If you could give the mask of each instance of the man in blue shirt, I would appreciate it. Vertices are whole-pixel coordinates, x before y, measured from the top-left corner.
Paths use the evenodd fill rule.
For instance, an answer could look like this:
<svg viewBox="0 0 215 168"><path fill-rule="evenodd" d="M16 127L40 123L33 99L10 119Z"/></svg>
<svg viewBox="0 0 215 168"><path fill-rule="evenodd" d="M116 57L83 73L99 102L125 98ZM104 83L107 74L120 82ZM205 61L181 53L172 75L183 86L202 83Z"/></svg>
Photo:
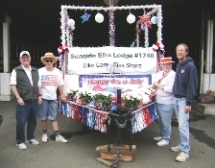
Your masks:
<svg viewBox="0 0 215 168"><path fill-rule="evenodd" d="M170 149L175 152L180 152L178 156L177 155L176 160L182 162L186 161L189 157L190 146L189 145L189 112L191 112L191 105L197 93L198 85L198 73L195 65L192 58L188 56L189 50L188 46L186 44L182 43L176 46L176 54L179 62L176 67L176 75L174 84L173 88L174 98L174 103L176 116L178 120L178 124L180 138L180 142L178 146L174 147Z"/></svg>

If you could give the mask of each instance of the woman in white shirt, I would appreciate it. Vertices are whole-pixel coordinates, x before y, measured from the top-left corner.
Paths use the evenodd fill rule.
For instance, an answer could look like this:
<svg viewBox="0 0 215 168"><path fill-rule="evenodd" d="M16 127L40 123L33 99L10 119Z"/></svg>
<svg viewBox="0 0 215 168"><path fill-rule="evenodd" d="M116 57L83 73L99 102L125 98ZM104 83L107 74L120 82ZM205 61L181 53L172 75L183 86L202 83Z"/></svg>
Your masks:
<svg viewBox="0 0 215 168"><path fill-rule="evenodd" d="M161 58L161 62L160 62L162 69L158 74L156 82L154 84L154 88L156 89L155 104L156 110L158 114L159 118L157 119L160 130L160 136L156 137L154 137L154 140L158 141L157 144L159 146L164 146L169 144L170 137L171 133L171 124L172 114L174 110L173 97L174 97L172 92L175 78L175 72L172 68L172 63L173 65L174 61L172 61L172 57L163 57L165 58Z"/></svg>

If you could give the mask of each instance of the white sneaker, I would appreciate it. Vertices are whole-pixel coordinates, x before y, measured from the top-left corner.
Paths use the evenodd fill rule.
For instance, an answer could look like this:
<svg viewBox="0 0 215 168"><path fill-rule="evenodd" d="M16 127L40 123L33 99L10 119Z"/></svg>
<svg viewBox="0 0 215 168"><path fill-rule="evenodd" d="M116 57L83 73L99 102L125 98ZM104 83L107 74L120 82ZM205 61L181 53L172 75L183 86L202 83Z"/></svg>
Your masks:
<svg viewBox="0 0 215 168"><path fill-rule="evenodd" d="M178 145L179 146L171 147L171 151L176 152L180 152L180 146Z"/></svg>
<svg viewBox="0 0 215 168"><path fill-rule="evenodd" d="M56 137L56 141L59 142L67 143L68 142L63 136L59 135L57 136Z"/></svg>
<svg viewBox="0 0 215 168"><path fill-rule="evenodd" d="M42 138L42 142L47 142L48 138L48 135L47 134L43 134Z"/></svg>
<svg viewBox="0 0 215 168"><path fill-rule="evenodd" d="M186 161L189 157L189 155L183 152L180 152L179 154L175 159L180 162L182 162Z"/></svg>
<svg viewBox="0 0 215 168"><path fill-rule="evenodd" d="M162 139L161 141L157 142L157 145L160 146L164 146L169 144L169 141Z"/></svg>
<svg viewBox="0 0 215 168"><path fill-rule="evenodd" d="M32 139L30 140L26 140L26 142L31 144L34 145L38 145L39 143L36 139Z"/></svg>
<svg viewBox="0 0 215 168"><path fill-rule="evenodd" d="M162 139L162 137L160 136L152 138L156 141L161 141Z"/></svg>
<svg viewBox="0 0 215 168"><path fill-rule="evenodd" d="M17 147L22 150L26 150L27 148L27 146L23 143L19 143L21 144L16 144Z"/></svg>

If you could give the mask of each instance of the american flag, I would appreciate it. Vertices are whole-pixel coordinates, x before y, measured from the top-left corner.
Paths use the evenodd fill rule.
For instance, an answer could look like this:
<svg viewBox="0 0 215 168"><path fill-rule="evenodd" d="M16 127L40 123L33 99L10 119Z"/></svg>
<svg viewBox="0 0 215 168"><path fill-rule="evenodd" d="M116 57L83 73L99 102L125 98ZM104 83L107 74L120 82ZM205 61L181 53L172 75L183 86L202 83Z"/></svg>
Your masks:
<svg viewBox="0 0 215 168"><path fill-rule="evenodd" d="M42 86L57 86L58 84L58 76L56 75L43 75L41 79Z"/></svg>

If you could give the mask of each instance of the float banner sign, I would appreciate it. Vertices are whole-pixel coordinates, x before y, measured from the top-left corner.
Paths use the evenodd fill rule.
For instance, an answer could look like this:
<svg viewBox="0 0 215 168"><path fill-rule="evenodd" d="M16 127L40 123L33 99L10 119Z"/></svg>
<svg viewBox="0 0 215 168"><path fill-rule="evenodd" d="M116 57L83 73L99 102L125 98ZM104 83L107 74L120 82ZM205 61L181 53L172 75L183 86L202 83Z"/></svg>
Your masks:
<svg viewBox="0 0 215 168"><path fill-rule="evenodd" d="M79 75L79 87L80 87L87 90L102 91L106 91L114 93L116 93L117 89L121 89L123 93L124 92L130 90L130 91L143 88L148 87L148 85L151 85L152 79L152 78L151 74L141 74L139 75L119 75L115 76L107 75Z"/></svg>
<svg viewBox="0 0 215 168"><path fill-rule="evenodd" d="M67 68L67 71L72 74L86 74L109 73L156 73L157 58L156 53L152 48L130 47L105 47L89 48L73 47L69 48Z"/></svg>

